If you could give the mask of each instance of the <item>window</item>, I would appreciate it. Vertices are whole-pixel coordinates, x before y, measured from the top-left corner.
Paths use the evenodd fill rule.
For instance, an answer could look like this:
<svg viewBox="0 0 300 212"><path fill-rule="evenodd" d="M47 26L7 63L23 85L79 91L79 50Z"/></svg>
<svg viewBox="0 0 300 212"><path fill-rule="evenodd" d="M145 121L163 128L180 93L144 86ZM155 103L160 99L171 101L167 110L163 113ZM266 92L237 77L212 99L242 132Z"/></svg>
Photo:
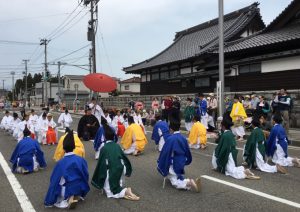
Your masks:
<svg viewBox="0 0 300 212"><path fill-rule="evenodd" d="M128 86L130 85L126 85L124 86L125 90L127 90L128 91L130 87Z"/></svg>
<svg viewBox="0 0 300 212"><path fill-rule="evenodd" d="M240 65L239 68L239 74L252 73L257 72L261 72L261 65L260 63L256 63L254 64Z"/></svg>
<svg viewBox="0 0 300 212"><path fill-rule="evenodd" d="M210 79L208 78L201 78L199 79L195 79L195 87L209 87L210 85Z"/></svg>
<svg viewBox="0 0 300 212"><path fill-rule="evenodd" d="M151 76L151 80L159 80L159 73L152 73Z"/></svg>
<svg viewBox="0 0 300 212"><path fill-rule="evenodd" d="M162 80L170 78L169 77L169 72L161 72L160 75L160 79Z"/></svg>
<svg viewBox="0 0 300 212"><path fill-rule="evenodd" d="M174 78L179 75L178 72L178 70L174 70L170 71L170 76L169 74L170 78Z"/></svg>
<svg viewBox="0 0 300 212"><path fill-rule="evenodd" d="M142 76L141 74L141 80L142 82L146 82L147 78L147 74L143 74Z"/></svg>

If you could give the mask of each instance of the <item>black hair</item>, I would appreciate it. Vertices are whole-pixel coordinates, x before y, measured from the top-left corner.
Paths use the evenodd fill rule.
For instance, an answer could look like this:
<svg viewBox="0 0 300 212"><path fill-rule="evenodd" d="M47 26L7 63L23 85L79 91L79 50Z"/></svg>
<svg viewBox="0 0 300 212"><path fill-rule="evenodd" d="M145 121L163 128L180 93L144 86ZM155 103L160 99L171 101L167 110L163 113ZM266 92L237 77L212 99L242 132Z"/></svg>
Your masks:
<svg viewBox="0 0 300 212"><path fill-rule="evenodd" d="M172 121L171 123L170 121L170 129L172 129L174 131L179 131L180 129L180 124L181 126L180 122L176 121Z"/></svg>
<svg viewBox="0 0 300 212"><path fill-rule="evenodd" d="M74 152L73 151L75 148L75 144L73 132L74 131L70 130L65 137L63 141L63 149L64 149L66 153L70 152Z"/></svg>
<svg viewBox="0 0 300 212"><path fill-rule="evenodd" d="M5 114L8 114L10 112L7 110L6 109Z"/></svg>
<svg viewBox="0 0 300 212"><path fill-rule="evenodd" d="M66 126L65 133L69 133L71 130L68 126L67 128Z"/></svg>
<svg viewBox="0 0 300 212"><path fill-rule="evenodd" d="M47 117L47 114L44 112L42 115L42 117Z"/></svg>
<svg viewBox="0 0 300 212"><path fill-rule="evenodd" d="M35 112L35 110L33 109L31 109L31 113Z"/></svg>
<svg viewBox="0 0 300 212"><path fill-rule="evenodd" d="M197 114L195 114L193 118L193 120L198 121L202 120L201 119L199 115Z"/></svg>
<svg viewBox="0 0 300 212"><path fill-rule="evenodd" d="M204 94L203 93L199 93L198 96L199 97L204 97Z"/></svg>
<svg viewBox="0 0 300 212"><path fill-rule="evenodd" d="M113 129L107 124L103 125L103 126L105 134L105 137L106 141L113 141L115 137L115 133Z"/></svg>
<svg viewBox="0 0 300 212"><path fill-rule="evenodd" d="M231 127L232 126L233 126L232 118L231 118L229 113L228 112L224 113L222 122L221 123L223 127L224 125L225 129L229 130Z"/></svg>
<svg viewBox="0 0 300 212"><path fill-rule="evenodd" d="M65 113L68 113L68 109L65 109Z"/></svg>
<svg viewBox="0 0 300 212"><path fill-rule="evenodd" d="M14 112L13 115L14 118L18 118L18 114Z"/></svg>
<svg viewBox="0 0 300 212"><path fill-rule="evenodd" d="M256 117L254 118L253 119L251 123L254 127L260 127L260 122L258 118Z"/></svg>
<svg viewBox="0 0 300 212"><path fill-rule="evenodd" d="M281 124L283 121L282 117L280 113L275 113L273 117L273 121L278 124Z"/></svg>
<svg viewBox="0 0 300 212"><path fill-rule="evenodd" d="M128 119L128 123L130 124L134 123L134 118L131 116L129 116Z"/></svg>
<svg viewBox="0 0 300 212"><path fill-rule="evenodd" d="M30 136L31 134L30 130L26 127L28 126L26 126L23 132L24 137Z"/></svg>
<svg viewBox="0 0 300 212"><path fill-rule="evenodd" d="M161 120L162 117L161 114L157 113L155 116L155 120L157 121Z"/></svg>
<svg viewBox="0 0 300 212"><path fill-rule="evenodd" d="M235 99L239 100L239 97L236 93L234 96L234 100Z"/></svg>

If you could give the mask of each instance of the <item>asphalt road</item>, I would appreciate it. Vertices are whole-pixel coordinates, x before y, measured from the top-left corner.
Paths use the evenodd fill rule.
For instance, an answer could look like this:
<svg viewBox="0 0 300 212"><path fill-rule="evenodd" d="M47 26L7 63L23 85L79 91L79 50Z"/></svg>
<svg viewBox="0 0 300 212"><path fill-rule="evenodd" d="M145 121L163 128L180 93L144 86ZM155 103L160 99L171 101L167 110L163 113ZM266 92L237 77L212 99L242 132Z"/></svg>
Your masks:
<svg viewBox="0 0 300 212"><path fill-rule="evenodd" d="M135 202L122 199L108 199L98 190L91 186L91 189L84 202L77 206L76 211L131 211L246 211L300 211L300 194L300 168L288 168L288 174L284 175L280 174L269 174L254 170L255 174L261 176L261 180L236 180L211 170L211 156L215 146L212 139L206 150L192 150L193 160L192 164L186 168L186 176L193 178L202 176L202 189L200 193L196 193L189 191L180 191L173 188L167 180L165 189L162 188L163 178L158 173L156 169L156 163L158 156L154 143L150 141L151 133L150 127L147 136L149 142L143 155L138 157L128 156L133 166L133 173L131 177L126 179L126 185L132 187L133 191L141 197L141 201ZM55 146L42 146L48 164L47 168L37 173L26 175L14 174L24 190L35 210L39 212L44 211L61 211L60 209L52 208L44 208L43 202L49 183L50 176L55 163L52 159L55 150ZM0 168L0 211L9 212L22 211L16 196L2 168ZM16 143L11 136L0 130L0 151L9 165L9 159ZM94 159L94 154L92 142L84 142L86 153L86 157L89 167L90 179L97 163ZM300 157L300 148L290 148L289 151L290 156L296 156ZM80 116L73 116L73 128L77 131L77 124ZM238 159L239 165L242 161L242 151L239 149L239 157ZM205 176L213 177L213 180L221 180L221 182L215 182ZM239 143L238 147L242 149L243 143ZM260 192L264 192L263 196L259 196ZM231 186L225 185L232 182ZM251 192L245 191L252 188ZM57 120L57 114L53 119ZM241 188L236 186L244 186Z"/></svg>

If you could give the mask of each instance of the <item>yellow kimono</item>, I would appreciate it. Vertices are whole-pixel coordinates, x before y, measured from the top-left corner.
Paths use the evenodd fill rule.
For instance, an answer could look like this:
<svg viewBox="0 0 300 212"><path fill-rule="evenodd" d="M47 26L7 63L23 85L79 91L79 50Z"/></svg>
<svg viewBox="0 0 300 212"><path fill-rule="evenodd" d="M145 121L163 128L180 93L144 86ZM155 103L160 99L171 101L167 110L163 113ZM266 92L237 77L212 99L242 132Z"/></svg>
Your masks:
<svg viewBox="0 0 300 212"><path fill-rule="evenodd" d="M230 116L231 117L233 122L240 121L238 120L243 120L248 117L247 116L244 108L242 104L243 103L237 102L238 103L234 103L231 111Z"/></svg>
<svg viewBox="0 0 300 212"><path fill-rule="evenodd" d="M188 141L190 145L194 145L197 144L198 140L199 137L200 139L200 144L205 145L206 145L207 141L207 134L206 136L207 131L205 126L201 123L198 121L193 124L193 125L190 132Z"/></svg>
<svg viewBox="0 0 300 212"><path fill-rule="evenodd" d="M77 134L74 134L75 148L73 151L74 153L75 154L79 156L84 158L85 156L85 151L84 146L79 138ZM65 153L63 147L63 141L66 135L66 134L62 136L61 136L59 141L55 152L54 155L53 159L57 162L58 161L62 158L63 158Z"/></svg>
<svg viewBox="0 0 300 212"><path fill-rule="evenodd" d="M140 125L134 123L127 127L127 128L122 138L121 143L122 146L125 150L130 148L135 138L136 150L137 150L141 152L144 151L145 147L145 146L147 143L147 139Z"/></svg>

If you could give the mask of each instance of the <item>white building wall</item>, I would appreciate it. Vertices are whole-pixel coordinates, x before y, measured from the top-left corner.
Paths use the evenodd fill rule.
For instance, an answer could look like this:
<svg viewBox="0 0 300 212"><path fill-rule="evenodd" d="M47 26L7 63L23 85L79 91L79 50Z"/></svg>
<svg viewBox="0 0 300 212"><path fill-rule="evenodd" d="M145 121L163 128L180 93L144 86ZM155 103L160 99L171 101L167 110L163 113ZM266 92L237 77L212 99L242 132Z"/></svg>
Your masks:
<svg viewBox="0 0 300 212"><path fill-rule="evenodd" d="M188 68L184 68L180 69L180 74L187 74L191 73L191 67L186 67Z"/></svg>
<svg viewBox="0 0 300 212"><path fill-rule="evenodd" d="M140 91L140 83L123 83L125 84L121 84L121 92L130 92L139 93ZM127 90L126 91L125 86L129 86L129 90Z"/></svg>
<svg viewBox="0 0 300 212"><path fill-rule="evenodd" d="M292 70L300 69L300 56L296 56L294 57L290 57L277 59L265 61L262 62L262 73L275 72L279 71Z"/></svg>

